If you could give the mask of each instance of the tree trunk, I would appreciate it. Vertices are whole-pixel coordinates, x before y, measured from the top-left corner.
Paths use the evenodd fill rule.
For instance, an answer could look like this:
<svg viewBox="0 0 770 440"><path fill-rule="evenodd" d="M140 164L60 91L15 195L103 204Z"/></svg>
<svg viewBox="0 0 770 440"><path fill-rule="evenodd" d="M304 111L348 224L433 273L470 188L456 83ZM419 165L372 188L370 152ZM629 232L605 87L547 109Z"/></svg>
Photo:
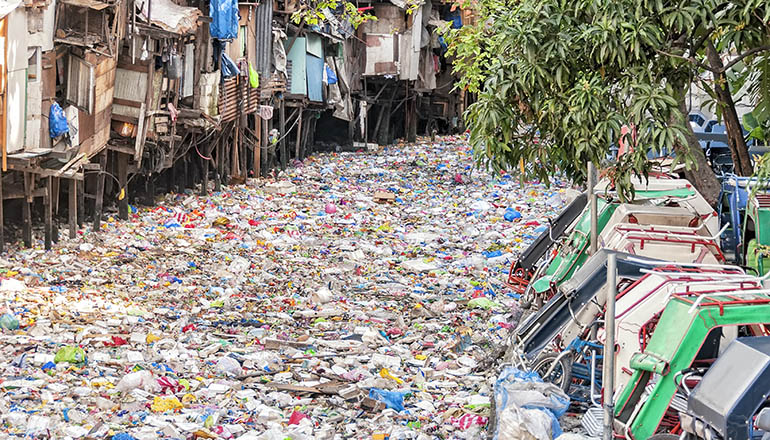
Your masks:
<svg viewBox="0 0 770 440"><path fill-rule="evenodd" d="M690 124L685 121L687 144L682 144L678 142L674 145L674 149L677 155L681 157L689 156L693 158L693 166L690 170L685 169L684 173L686 179L692 183L709 204L716 206L719 196L721 186L714 172L707 162L705 155ZM687 121L687 110L684 91L678 95L679 106L684 120ZM678 121L672 121L673 124Z"/></svg>
<svg viewBox="0 0 770 440"><path fill-rule="evenodd" d="M728 138L728 145L730 149L733 161L735 173L740 176L749 176L753 174L753 169L750 156L748 150L743 134L742 128L729 87L725 73L712 73L714 81L714 89L717 99L717 104L721 108ZM707 58L711 68L721 72L724 67L723 63L713 44L709 42L706 49Z"/></svg>

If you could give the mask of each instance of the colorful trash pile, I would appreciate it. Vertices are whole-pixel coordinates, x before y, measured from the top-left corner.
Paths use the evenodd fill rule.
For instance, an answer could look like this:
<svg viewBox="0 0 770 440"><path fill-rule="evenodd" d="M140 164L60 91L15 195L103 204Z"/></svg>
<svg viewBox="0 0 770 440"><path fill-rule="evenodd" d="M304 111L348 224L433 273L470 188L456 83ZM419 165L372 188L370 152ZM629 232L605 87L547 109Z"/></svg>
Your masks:
<svg viewBox="0 0 770 440"><path fill-rule="evenodd" d="M473 171L469 148L462 138L444 138L437 142L391 147L379 152L319 155L297 164L276 180L255 180L203 198L190 193L168 195L152 207L134 207L127 223L109 219L97 235L84 230L77 240L64 240L52 251L15 249L0 260L0 295L3 362L0 366L0 428L6 437L73 439L249 439L482 439L489 423L496 377L479 366L503 343L520 316L519 294L502 285L512 261L578 193L560 182L520 184L513 176Z"/></svg>

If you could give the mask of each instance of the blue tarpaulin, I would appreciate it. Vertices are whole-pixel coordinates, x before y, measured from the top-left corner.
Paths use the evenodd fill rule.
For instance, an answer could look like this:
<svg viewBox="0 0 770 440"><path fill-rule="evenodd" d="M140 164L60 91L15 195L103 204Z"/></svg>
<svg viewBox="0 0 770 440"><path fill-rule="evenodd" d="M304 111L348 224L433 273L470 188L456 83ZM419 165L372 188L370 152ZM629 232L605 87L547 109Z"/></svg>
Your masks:
<svg viewBox="0 0 770 440"><path fill-rule="evenodd" d="M331 85L336 84L338 80L336 75L329 65L325 65L327 80L327 84Z"/></svg>
<svg viewBox="0 0 770 440"><path fill-rule="evenodd" d="M210 12L212 20L210 27L211 36L216 39L227 40L237 38L239 22L238 4L237 0L211 0L210 5Z"/></svg>

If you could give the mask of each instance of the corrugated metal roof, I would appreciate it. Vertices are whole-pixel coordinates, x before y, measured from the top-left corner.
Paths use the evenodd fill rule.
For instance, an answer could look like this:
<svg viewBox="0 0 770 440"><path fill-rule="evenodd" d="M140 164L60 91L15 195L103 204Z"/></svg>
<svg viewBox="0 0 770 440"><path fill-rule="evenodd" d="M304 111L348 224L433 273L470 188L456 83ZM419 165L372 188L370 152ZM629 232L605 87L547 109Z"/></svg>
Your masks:
<svg viewBox="0 0 770 440"><path fill-rule="evenodd" d="M260 75L260 79L267 80L272 72L272 59L273 55L272 46L273 37L272 32L273 2L268 0L262 2L256 9L255 19L256 23L256 68Z"/></svg>

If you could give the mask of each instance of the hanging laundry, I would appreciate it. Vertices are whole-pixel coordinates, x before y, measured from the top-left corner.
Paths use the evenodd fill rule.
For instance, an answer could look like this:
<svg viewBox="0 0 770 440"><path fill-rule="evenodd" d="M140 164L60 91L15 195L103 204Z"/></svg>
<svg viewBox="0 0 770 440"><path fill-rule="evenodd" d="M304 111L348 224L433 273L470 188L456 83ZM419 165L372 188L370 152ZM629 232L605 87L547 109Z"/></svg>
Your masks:
<svg viewBox="0 0 770 440"><path fill-rule="evenodd" d="M222 56L221 66L222 76L225 78L236 76L240 74L240 71L237 66L228 55L223 53Z"/></svg>

